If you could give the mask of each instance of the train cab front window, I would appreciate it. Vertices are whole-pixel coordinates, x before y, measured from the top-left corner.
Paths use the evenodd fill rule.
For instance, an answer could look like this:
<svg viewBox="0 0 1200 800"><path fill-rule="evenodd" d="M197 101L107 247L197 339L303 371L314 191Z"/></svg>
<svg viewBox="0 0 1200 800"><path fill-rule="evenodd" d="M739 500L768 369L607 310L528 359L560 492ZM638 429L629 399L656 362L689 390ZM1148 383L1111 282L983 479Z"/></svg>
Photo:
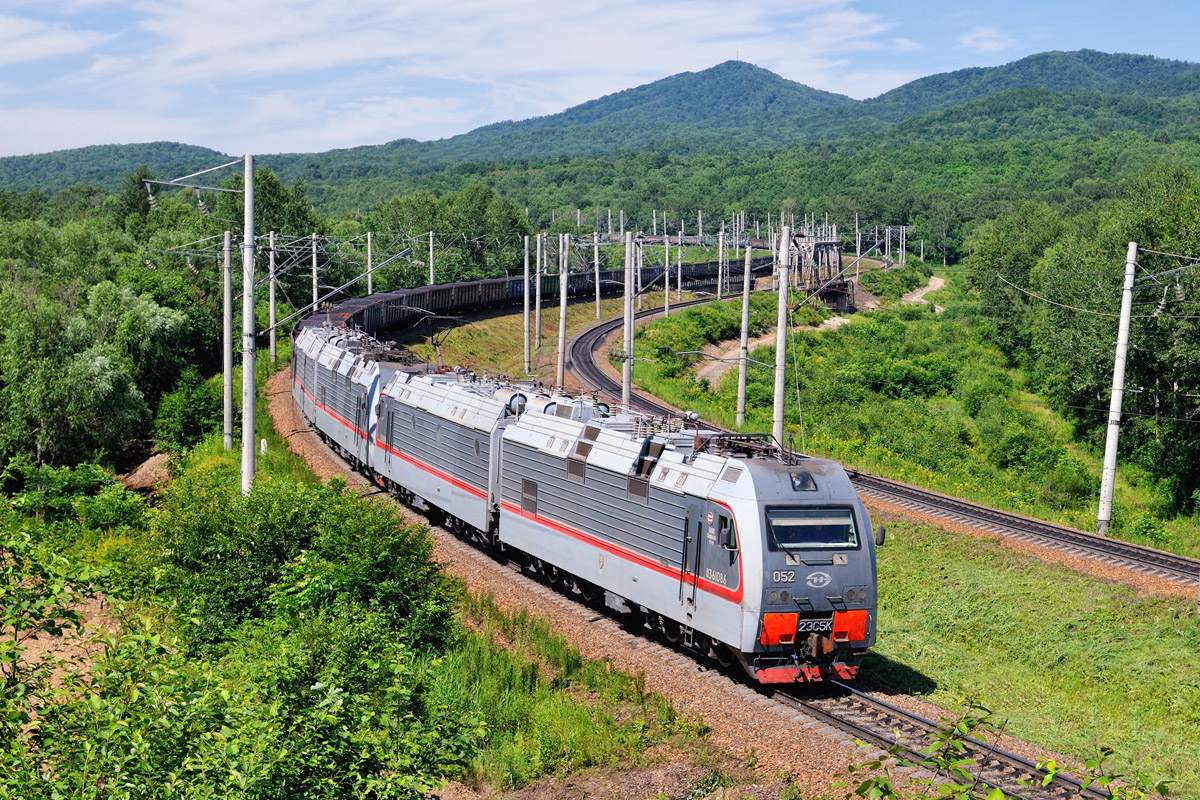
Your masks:
<svg viewBox="0 0 1200 800"><path fill-rule="evenodd" d="M801 549L848 549L859 546L852 509L834 508L799 508L777 507L766 509L766 516L772 549L796 550Z"/></svg>

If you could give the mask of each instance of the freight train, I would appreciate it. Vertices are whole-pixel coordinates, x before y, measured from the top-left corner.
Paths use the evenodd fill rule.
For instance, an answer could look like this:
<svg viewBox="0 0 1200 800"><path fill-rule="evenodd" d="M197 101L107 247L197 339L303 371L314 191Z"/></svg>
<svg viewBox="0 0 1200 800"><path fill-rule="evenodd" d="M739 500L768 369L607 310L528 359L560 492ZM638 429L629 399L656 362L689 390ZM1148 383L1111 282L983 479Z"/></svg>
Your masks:
<svg viewBox="0 0 1200 800"><path fill-rule="evenodd" d="M759 683L791 683L853 678L876 635L877 608L875 548L883 540L839 463L790 453L768 437L732 435L703 430L694 420L651 417L590 398L550 391L537 384L494 379L461 370L432 372L405 362L398 351L346 323L380 322L403 306L368 298L351 301L305 320L293 335L293 399L320 436L378 484L410 505L435 512L449 529L517 559L549 581L639 620L668 640L727 666L737 662Z"/></svg>

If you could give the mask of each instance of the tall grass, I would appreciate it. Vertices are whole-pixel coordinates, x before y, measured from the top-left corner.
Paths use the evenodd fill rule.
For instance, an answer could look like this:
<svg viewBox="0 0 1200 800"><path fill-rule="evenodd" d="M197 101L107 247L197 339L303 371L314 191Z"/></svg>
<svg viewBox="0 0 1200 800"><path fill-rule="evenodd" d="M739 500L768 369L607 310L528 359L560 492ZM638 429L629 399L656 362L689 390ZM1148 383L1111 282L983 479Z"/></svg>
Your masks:
<svg viewBox="0 0 1200 800"><path fill-rule="evenodd" d="M1143 596L1128 586L1098 579L1012 551L1003 544L900 522L889 525L889 543L879 553L880 619L878 643L864 666L864 674L951 707L974 695L1008 721L1008 732L1079 759L1095 756L1101 746L1114 746L1121 771L1156 773L1182 780L1182 796L1200 796L1200 629L1192 599Z"/></svg>
<svg viewBox="0 0 1200 800"><path fill-rule="evenodd" d="M647 748L672 737L700 732L679 718L668 701L645 690L644 679L614 670L609 662L585 659L543 620L521 612L505 613L487 596L469 595L461 603L469 635L430 669L434 674L430 701L450 709L477 709L486 721L479 754L462 777L472 786L505 789L519 788L547 775L560 775L586 767L619 764L627 767L643 765Z"/></svg>

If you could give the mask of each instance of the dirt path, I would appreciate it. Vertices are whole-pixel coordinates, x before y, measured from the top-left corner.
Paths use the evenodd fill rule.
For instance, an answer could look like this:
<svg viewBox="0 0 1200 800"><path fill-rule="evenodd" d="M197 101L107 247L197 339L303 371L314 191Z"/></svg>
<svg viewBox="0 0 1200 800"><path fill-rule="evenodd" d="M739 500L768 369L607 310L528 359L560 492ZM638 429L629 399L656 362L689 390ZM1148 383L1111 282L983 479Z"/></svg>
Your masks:
<svg viewBox="0 0 1200 800"><path fill-rule="evenodd" d="M932 276L926 286L915 290L904 295L901 299L901 303L906 303L927 302L923 299L927 293L943 288L945 284L945 280L938 276ZM936 313L942 313L944 308L935 304L934 307Z"/></svg>
<svg viewBox="0 0 1200 800"><path fill-rule="evenodd" d="M736 359L740 356L740 340L727 340L716 344L705 345L703 352L711 358L698 365L696 372L697 379L707 379L714 387L725 372L737 365ZM904 295L901 299L902 303L924 302L925 294L943 288L946 280L934 275L926 286ZM835 316L825 320L813 330L826 330L838 328L849 323L849 317ZM748 348L751 353L755 348L775 341L775 333L773 328L769 332L748 341ZM935 305L936 312L941 313L944 309L940 306Z"/></svg>

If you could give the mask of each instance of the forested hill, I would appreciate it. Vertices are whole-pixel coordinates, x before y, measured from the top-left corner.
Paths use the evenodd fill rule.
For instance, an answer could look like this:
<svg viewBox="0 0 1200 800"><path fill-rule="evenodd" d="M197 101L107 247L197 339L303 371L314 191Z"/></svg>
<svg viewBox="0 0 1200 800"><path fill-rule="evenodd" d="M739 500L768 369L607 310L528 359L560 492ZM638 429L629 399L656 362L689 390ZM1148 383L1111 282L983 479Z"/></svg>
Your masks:
<svg viewBox="0 0 1200 800"><path fill-rule="evenodd" d="M170 142L154 142L122 145L99 145L34 155L0 158L0 189L19 191L39 190L47 194L71 186L88 185L113 191L119 187L123 179L140 164L150 164L154 172L170 178L213 166L226 156L212 149Z"/></svg>
<svg viewBox="0 0 1200 800"><path fill-rule="evenodd" d="M311 154L260 155L260 160L289 181L304 179L312 185L339 183L343 191L358 180L389 181L398 189L421 173L464 162L507 162L654 149L672 154L784 147L796 143L862 137L935 145L955 139L1040 138L1117 131L1169 136L1191 135L1200 119L1200 64L1143 56L1082 51L1041 53L999 67L966 69L919 79L865 102L808 87L742 61L729 61L696 73L684 73L593 100L557 114L520 121L495 123L458 136L431 142L399 139L389 143ZM82 183L112 190L139 164L146 163L156 175L173 176L211 164L222 155L206 149L170 143L89 147L41 155L0 158L0 189L53 191Z"/></svg>
<svg viewBox="0 0 1200 800"><path fill-rule="evenodd" d="M999 67L966 69L920 78L861 104L860 112L884 119L895 120L910 118L1016 89L1037 89L1070 94L1097 94L1107 96L1176 97L1200 91L1200 63L1176 61L1143 55L1111 54L1090 50L1070 52L1053 51L1037 54Z"/></svg>
<svg viewBox="0 0 1200 800"><path fill-rule="evenodd" d="M697 73L683 73L596 99L555 114L521 121L496 123L437 143L441 152L461 157L534 157L639 148L660 140L720 135L736 140L769 142L792 137L807 128L809 120L824 120L828 110L854 107L858 102L848 97L810 88L743 61L728 61Z"/></svg>

